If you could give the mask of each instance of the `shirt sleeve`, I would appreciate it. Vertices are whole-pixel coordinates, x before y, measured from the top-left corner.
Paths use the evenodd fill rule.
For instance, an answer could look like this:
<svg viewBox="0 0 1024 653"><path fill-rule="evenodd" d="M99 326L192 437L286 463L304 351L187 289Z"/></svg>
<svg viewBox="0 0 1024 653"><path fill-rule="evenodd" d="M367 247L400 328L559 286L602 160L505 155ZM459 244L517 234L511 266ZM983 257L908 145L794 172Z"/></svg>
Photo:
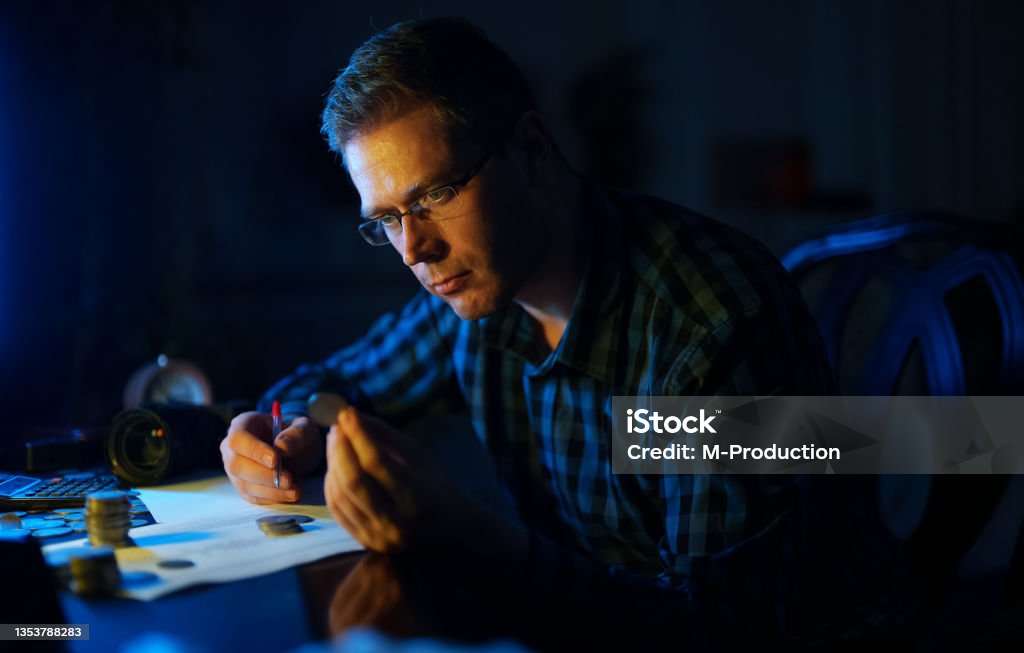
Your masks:
<svg viewBox="0 0 1024 653"><path fill-rule="evenodd" d="M305 364L277 383L264 394L259 403L260 410L267 411L274 400L280 401L285 415L306 415L308 397L319 392L330 392L342 395L355 406L401 425L413 419L437 412L457 410L462 404L463 398L455 377L450 344L459 319L447 307L421 290L400 312L388 313L379 318L362 338L320 362Z"/></svg>

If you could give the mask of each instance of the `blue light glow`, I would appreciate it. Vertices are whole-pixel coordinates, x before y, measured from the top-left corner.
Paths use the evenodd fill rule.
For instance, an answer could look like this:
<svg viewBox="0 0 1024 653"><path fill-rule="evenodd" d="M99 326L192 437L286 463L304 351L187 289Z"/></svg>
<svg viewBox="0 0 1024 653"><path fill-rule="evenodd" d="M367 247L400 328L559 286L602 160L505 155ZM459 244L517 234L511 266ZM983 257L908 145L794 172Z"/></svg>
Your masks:
<svg viewBox="0 0 1024 653"><path fill-rule="evenodd" d="M891 244L900 240L916 231L913 224L898 224L874 229L866 228L862 231L833 234L801 244L790 251L782 259L782 264L787 270L794 271L829 257L860 252ZM859 224L867 226L865 221Z"/></svg>
<svg viewBox="0 0 1024 653"><path fill-rule="evenodd" d="M850 392L862 395L891 392L895 388L907 354L916 342L921 348L930 395L962 395L968 391L959 339L943 299L949 291L977 278L983 281L994 301L1000 318L1003 346L1000 374L1001 381L1014 387L1024 376L1024 282L1007 252L959 241L971 239L953 233L954 222L944 221L942 217L887 214L841 226L830 233L798 245L781 258L784 266L797 278L816 264L831 258L840 267L814 314L833 365L837 365L843 327L847 323L852 302L870 278L884 280L897 297L882 331L885 335L865 354L862 378ZM869 268L865 261L855 258L844 260L844 256L873 251L881 251L922 235L939 235L961 246L923 271L897 256L872 258Z"/></svg>

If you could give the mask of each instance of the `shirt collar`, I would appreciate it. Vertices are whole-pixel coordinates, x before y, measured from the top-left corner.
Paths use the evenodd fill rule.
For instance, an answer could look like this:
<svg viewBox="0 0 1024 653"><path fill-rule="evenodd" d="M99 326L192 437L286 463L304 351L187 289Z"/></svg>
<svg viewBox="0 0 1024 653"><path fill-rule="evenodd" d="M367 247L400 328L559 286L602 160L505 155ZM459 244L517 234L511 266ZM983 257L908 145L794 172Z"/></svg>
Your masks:
<svg viewBox="0 0 1024 653"><path fill-rule="evenodd" d="M519 305L514 303L490 317L481 320L482 338L485 343L524 359L533 373L542 374L550 370L557 362L604 381L612 380L617 351L616 344L622 318L621 294L626 253L622 217L605 192L586 180L583 186L585 200L584 213L584 232L580 235L588 245L581 283L563 336L557 348L545 357L536 344L536 330L540 328Z"/></svg>

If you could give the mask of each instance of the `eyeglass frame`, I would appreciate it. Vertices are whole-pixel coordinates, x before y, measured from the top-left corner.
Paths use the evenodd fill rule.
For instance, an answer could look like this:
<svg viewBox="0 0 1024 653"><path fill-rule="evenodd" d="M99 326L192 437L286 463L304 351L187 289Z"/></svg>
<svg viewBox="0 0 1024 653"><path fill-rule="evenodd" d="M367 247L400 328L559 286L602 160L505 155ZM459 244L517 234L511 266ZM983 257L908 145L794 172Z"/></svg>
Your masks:
<svg viewBox="0 0 1024 653"><path fill-rule="evenodd" d="M467 174L455 181L440 185L425 192L409 206L409 210L399 213L386 213L377 217L371 218L359 224L357 228L361 236L372 246L384 246L390 244L390 238L380 243L372 241L369 231L373 226L388 218L398 220L404 231L404 223L402 219L406 216L415 214L419 217L419 213L422 209L422 201L430 194L449 188L455 193L455 197L462 197L458 188L465 188L468 184L483 168L492 156L496 153L496 149L489 149L476 165L472 167ZM427 221L434 221L427 218L419 218Z"/></svg>

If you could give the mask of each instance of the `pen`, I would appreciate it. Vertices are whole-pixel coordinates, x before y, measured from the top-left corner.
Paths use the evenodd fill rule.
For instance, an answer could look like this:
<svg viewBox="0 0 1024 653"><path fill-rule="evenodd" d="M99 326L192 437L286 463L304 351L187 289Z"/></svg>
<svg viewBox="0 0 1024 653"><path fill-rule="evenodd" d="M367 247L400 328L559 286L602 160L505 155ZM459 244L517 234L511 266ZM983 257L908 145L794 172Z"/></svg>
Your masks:
<svg viewBox="0 0 1024 653"><path fill-rule="evenodd" d="M276 442L276 438L280 433L282 429L282 420L281 409L279 401L275 400L272 405L272 443ZM280 489L281 465L281 453L279 450L274 473L274 489Z"/></svg>

